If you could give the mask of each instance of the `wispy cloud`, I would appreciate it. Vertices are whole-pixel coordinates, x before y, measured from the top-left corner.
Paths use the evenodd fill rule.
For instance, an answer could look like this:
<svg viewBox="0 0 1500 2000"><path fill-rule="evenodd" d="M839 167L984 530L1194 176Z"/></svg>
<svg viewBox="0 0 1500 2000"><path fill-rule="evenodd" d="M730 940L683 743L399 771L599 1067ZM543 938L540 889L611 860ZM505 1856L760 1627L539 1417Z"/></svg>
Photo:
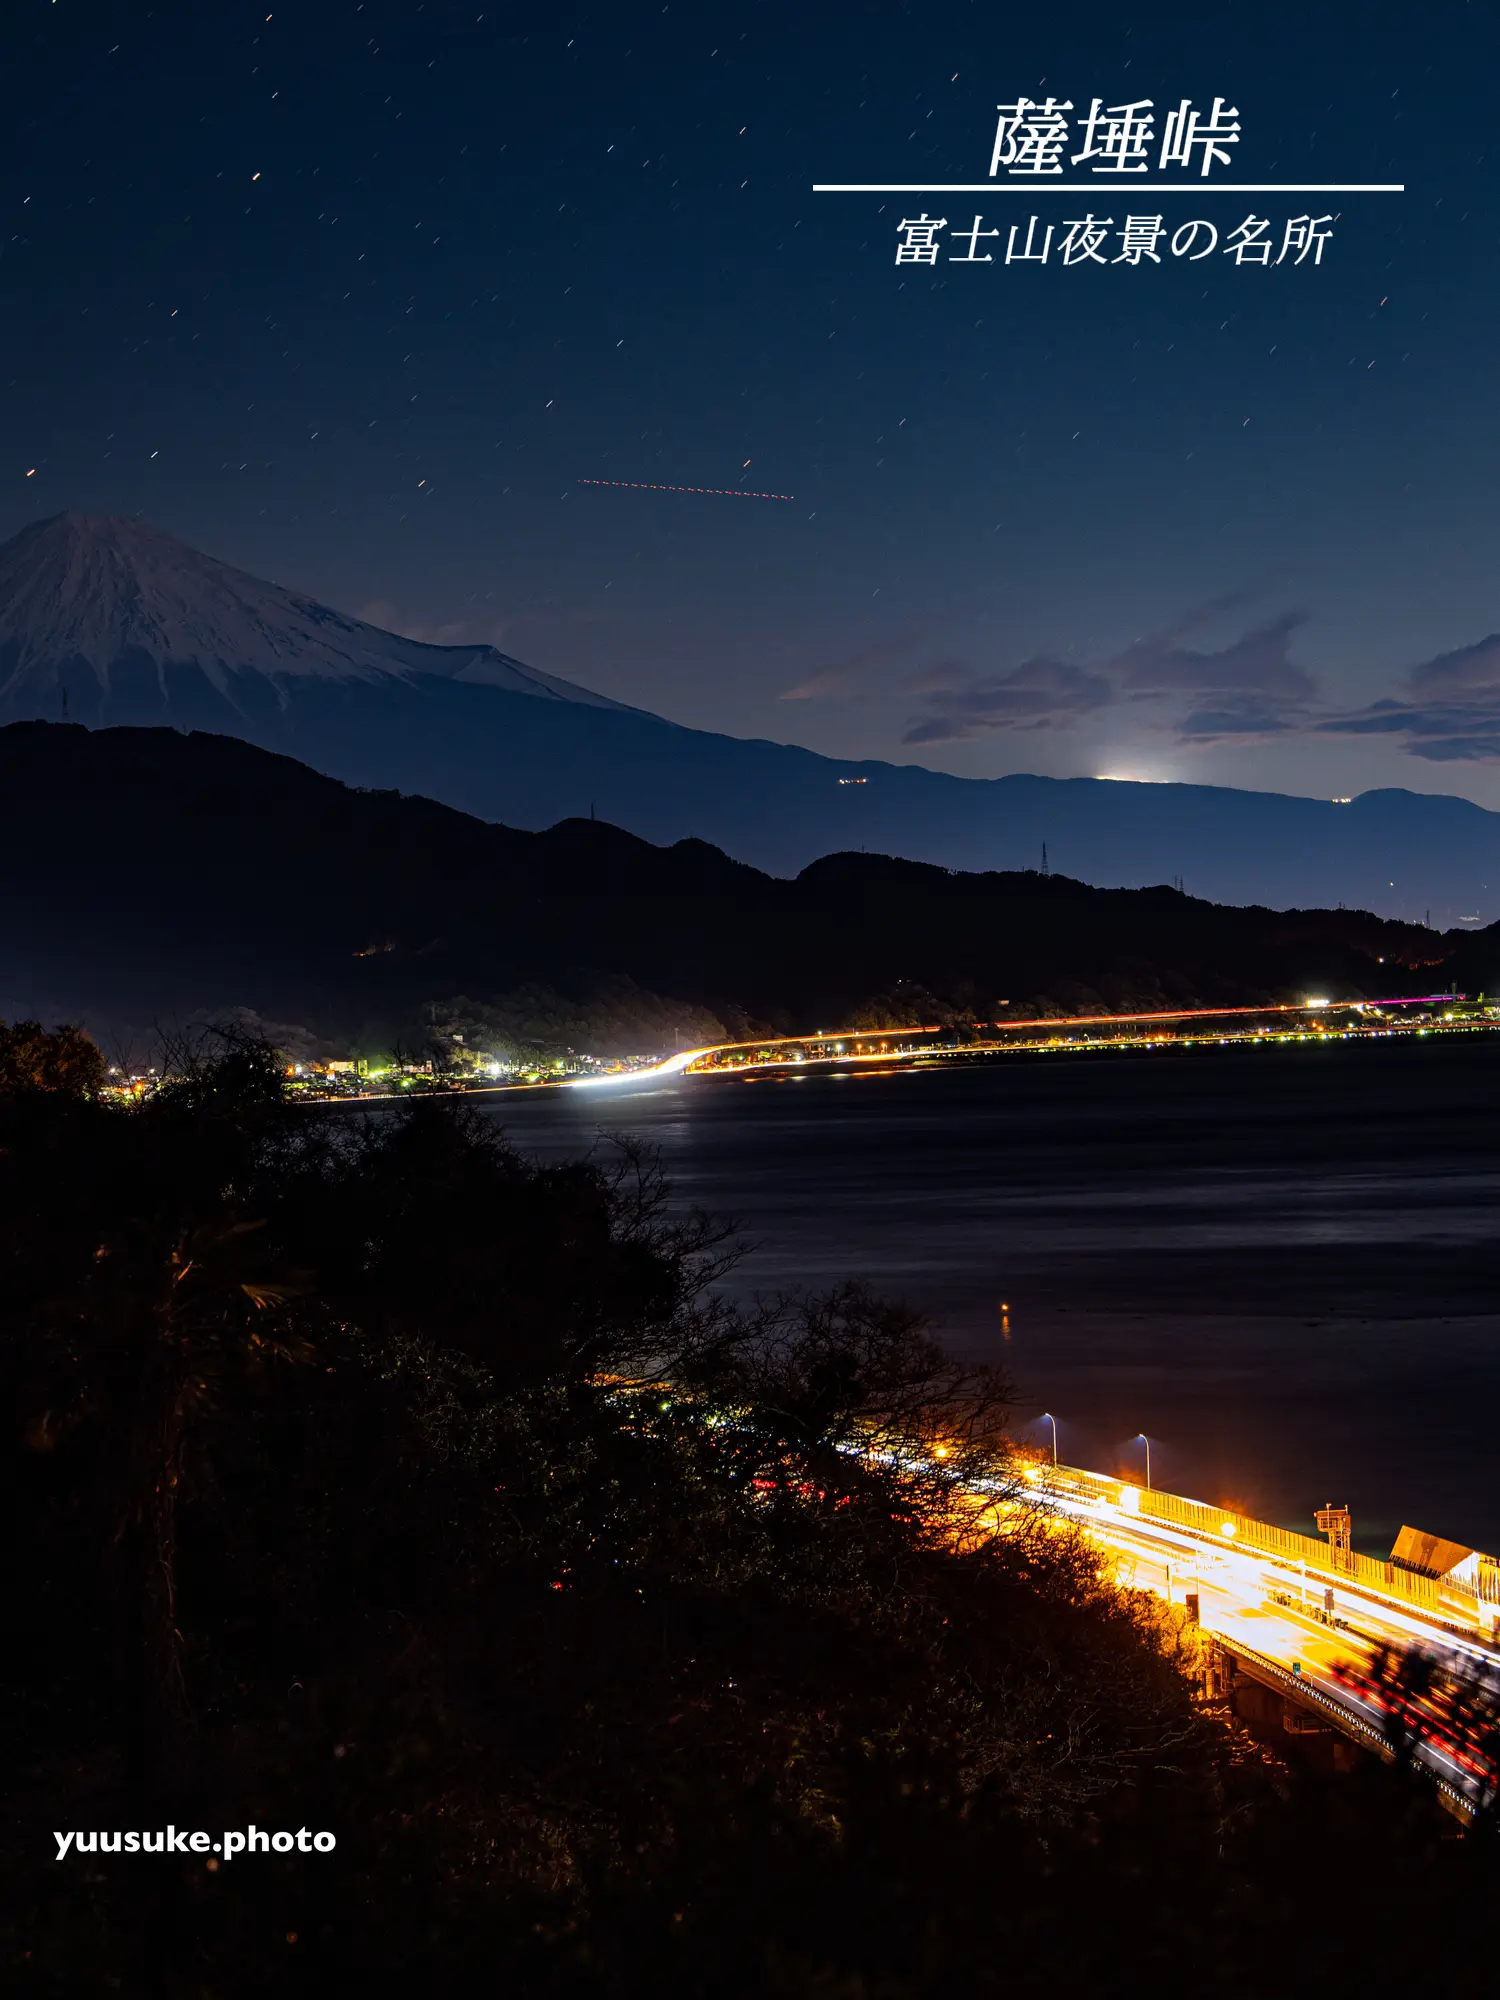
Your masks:
<svg viewBox="0 0 1500 2000"><path fill-rule="evenodd" d="M813 701L857 694L873 673L882 668L899 667L908 661L926 636L926 630L910 627L888 638L876 641L838 661L816 671L795 685L782 691L779 698L786 701Z"/></svg>
<svg viewBox="0 0 1500 2000"><path fill-rule="evenodd" d="M1277 709L1258 697L1251 696L1214 708L1195 709L1179 719L1175 725L1178 738L1181 742L1202 744L1228 740L1263 740L1296 732L1305 726L1305 717L1301 710Z"/></svg>
<svg viewBox="0 0 1500 2000"><path fill-rule="evenodd" d="M376 599L359 606L355 616L381 629L421 643L451 647L489 646L504 652L523 651L531 645L555 646L573 641L579 633L590 633L596 628L620 628L627 614L606 608L574 606L555 611L528 610L505 616L488 614L461 620L427 620L405 614L392 601Z"/></svg>
<svg viewBox="0 0 1500 2000"><path fill-rule="evenodd" d="M969 739L985 731L1068 727L1080 717L1110 705L1116 698L1115 684L1104 675L1054 658L1036 657L1005 673L980 676L952 663L935 670L923 691L930 714L912 719L902 739L908 744Z"/></svg>
<svg viewBox="0 0 1500 2000"><path fill-rule="evenodd" d="M1431 762L1500 761L1500 634L1492 634L1470 645L1436 656L1411 668L1405 675L1400 696L1377 701L1364 708L1321 720L1316 726L1320 733L1346 735L1379 735L1400 738L1407 753Z"/></svg>
<svg viewBox="0 0 1500 2000"><path fill-rule="evenodd" d="M502 646L507 621L494 618L433 623L404 616L392 602L377 599L362 605L356 615L367 623L418 642L441 646L486 645Z"/></svg>
<svg viewBox="0 0 1500 2000"><path fill-rule="evenodd" d="M1218 651L1190 649L1178 643L1180 633L1164 633L1139 641L1110 663L1108 671L1117 676L1126 692L1137 694L1219 693L1242 697L1253 695L1298 703L1310 703L1316 692L1312 676L1290 658L1291 637L1306 620L1301 612L1289 612L1251 629Z"/></svg>
<svg viewBox="0 0 1500 2000"><path fill-rule="evenodd" d="M1237 597L1221 599L1190 611L1169 626L1144 636L1108 660L1080 665L1042 654L1009 671L985 674L949 664L910 678L904 688L922 696L927 713L912 718L903 740L910 744L970 738L986 731L1066 727L1121 700L1142 703L1199 698L1172 726L1182 742L1265 737L1307 726L1318 690L1311 674L1291 658L1291 643L1304 615L1292 611L1253 627L1218 650L1187 645L1188 636L1239 604Z"/></svg>
<svg viewBox="0 0 1500 2000"><path fill-rule="evenodd" d="M1407 682L1415 693L1436 696L1482 693L1500 699L1500 634L1492 634L1472 645L1439 655L1411 669Z"/></svg>

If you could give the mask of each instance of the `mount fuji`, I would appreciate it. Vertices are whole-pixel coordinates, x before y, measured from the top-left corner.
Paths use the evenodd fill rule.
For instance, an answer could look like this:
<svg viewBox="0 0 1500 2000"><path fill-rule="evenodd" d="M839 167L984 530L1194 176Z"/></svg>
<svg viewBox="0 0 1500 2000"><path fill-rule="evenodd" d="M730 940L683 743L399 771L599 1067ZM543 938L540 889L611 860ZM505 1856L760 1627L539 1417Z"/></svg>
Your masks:
<svg viewBox="0 0 1500 2000"><path fill-rule="evenodd" d="M862 848L972 871L1037 867L1045 846L1054 870L1105 887L1134 887L1183 878L1191 893L1225 903L1304 907L1339 903L1445 927L1492 921L1500 911L1500 816L1461 799L1385 789L1344 803L1222 788L1028 776L976 779L874 761L843 762L788 745L692 730L533 668L488 646L433 646L392 633L236 569L136 520L66 513L29 526L0 548L0 723L68 718L94 727L151 726L235 736L358 786L425 795L482 818L529 830L592 814L660 844L698 836L771 873L792 874L827 852Z"/></svg>
<svg viewBox="0 0 1500 2000"><path fill-rule="evenodd" d="M145 720L135 710L154 707L153 721L177 720L161 711L205 705L216 722L264 713L268 702L290 719L299 685L321 680L377 688L428 681L493 687L535 699L567 701L624 711L624 705L523 665L489 646L444 647L400 637L222 563L136 520L66 513L30 526L0 548L0 699L10 708L59 701L65 687L81 707L77 718L105 725Z"/></svg>

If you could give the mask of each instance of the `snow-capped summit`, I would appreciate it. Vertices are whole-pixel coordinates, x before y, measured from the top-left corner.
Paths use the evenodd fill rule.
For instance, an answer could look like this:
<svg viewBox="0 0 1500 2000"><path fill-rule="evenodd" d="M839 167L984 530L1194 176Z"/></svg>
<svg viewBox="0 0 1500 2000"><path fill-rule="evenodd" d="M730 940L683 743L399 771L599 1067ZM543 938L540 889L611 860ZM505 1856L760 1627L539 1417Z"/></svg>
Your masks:
<svg viewBox="0 0 1500 2000"><path fill-rule="evenodd" d="M1027 776L972 780L913 765L838 762L801 747L694 730L535 671L487 646L438 646L403 638L213 560L136 521L65 515L33 525L0 548L0 726L51 725L198 731L239 738L359 787L400 791L521 829L596 816L656 843L705 838L763 869L792 874L818 857L858 848L961 869L1032 868L1044 845L1065 872L1103 886L1163 883L1192 855L1194 893L1224 902L1306 908L1317 899L1401 916L1430 907L1442 926L1495 907L1489 884L1500 880L1500 817L1458 798L1370 793L1352 805L1191 785L1150 785ZM174 856L144 828L121 824L118 845L143 892L175 893ZM339 874L313 849L287 891L316 899L343 893ZM208 781L197 806L206 842L244 837L232 814L223 824ZM24 931L0 909L0 978L11 978ZM628 893L610 918L625 934L637 919Z"/></svg>
<svg viewBox="0 0 1500 2000"><path fill-rule="evenodd" d="M620 710L622 704L522 664L490 646L438 646L401 637L227 565L138 520L68 512L30 525L0 548L0 716L43 712L54 716L64 687L84 712L107 713L128 687L137 699L153 679L160 701L170 703L194 669L235 709L256 680L273 684L279 706L287 706L293 684L311 679L382 684L422 677L486 685L546 700Z"/></svg>

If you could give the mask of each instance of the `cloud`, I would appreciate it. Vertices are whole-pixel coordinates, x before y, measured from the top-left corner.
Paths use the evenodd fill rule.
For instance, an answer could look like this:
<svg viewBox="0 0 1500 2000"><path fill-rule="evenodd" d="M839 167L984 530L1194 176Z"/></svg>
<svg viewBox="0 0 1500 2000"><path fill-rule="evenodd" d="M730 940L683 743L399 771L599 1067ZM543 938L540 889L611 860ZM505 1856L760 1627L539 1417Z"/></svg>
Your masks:
<svg viewBox="0 0 1500 2000"><path fill-rule="evenodd" d="M1171 625L1138 639L1112 659L1078 666L1042 654L1005 673L982 675L947 661L923 670L903 683L904 691L921 694L928 713L912 720L902 740L909 744L971 738L985 731L1065 727L1117 701L1158 702L1189 697L1190 711L1173 725L1180 741L1192 743L1277 736L1308 725L1316 695L1314 678L1291 658L1292 640L1305 615L1291 611L1254 627L1215 651L1184 643L1196 631L1243 602L1236 596L1221 598L1186 612Z"/></svg>
<svg viewBox="0 0 1500 2000"><path fill-rule="evenodd" d="M507 621L494 619L468 620L435 623L404 617L392 602L377 599L362 605L355 615L365 622L414 641L439 646L502 645Z"/></svg>
<svg viewBox="0 0 1500 2000"><path fill-rule="evenodd" d="M1312 676L1290 659L1290 639L1304 621L1304 613L1289 612L1250 630L1218 651L1197 651L1180 646L1181 630L1154 635L1135 643L1108 666L1125 691L1136 696L1184 692L1271 697L1290 703L1310 703L1316 691Z"/></svg>
<svg viewBox="0 0 1500 2000"><path fill-rule="evenodd" d="M1276 709L1254 696L1216 708L1197 709L1182 717L1175 726L1179 741L1202 744L1226 740L1267 739L1296 731L1302 724L1301 715Z"/></svg>
<svg viewBox="0 0 1500 2000"><path fill-rule="evenodd" d="M1401 697L1383 699L1357 710L1319 722L1319 733L1346 735L1380 735L1400 737L1408 754L1433 762L1500 761L1500 634L1492 634L1471 645L1440 654L1407 670Z"/></svg>
<svg viewBox="0 0 1500 2000"><path fill-rule="evenodd" d="M1317 733L1348 736L1381 735L1405 738L1402 746L1408 754L1434 762L1500 760L1500 699L1493 703L1417 705L1406 701L1382 700L1364 709L1318 722Z"/></svg>
<svg viewBox="0 0 1500 2000"><path fill-rule="evenodd" d="M904 693L927 694L942 690L955 690L968 686L971 679L970 671L960 662L953 660L942 660L917 670L900 681L900 691Z"/></svg>
<svg viewBox="0 0 1500 2000"><path fill-rule="evenodd" d="M843 659L817 671L792 687L782 691L778 699L786 701L820 700L853 693L858 685L872 670L899 664L909 658L924 636L917 628L909 628L890 638L875 642Z"/></svg>
<svg viewBox="0 0 1500 2000"><path fill-rule="evenodd" d="M981 676L949 662L919 678L931 715L913 718L901 740L908 744L963 740L993 730L1063 727L1114 702L1116 687L1107 676L1052 658L1036 657L1006 673Z"/></svg>
<svg viewBox="0 0 1500 2000"><path fill-rule="evenodd" d="M1500 634L1492 634L1472 645L1440 655L1411 669L1406 679L1414 694L1434 696L1490 693L1500 700Z"/></svg>
<svg viewBox="0 0 1500 2000"><path fill-rule="evenodd" d="M1500 719L1490 718L1487 732L1477 730L1465 735L1437 735L1409 742L1405 746L1409 754L1434 762L1464 761L1487 762L1500 761Z"/></svg>

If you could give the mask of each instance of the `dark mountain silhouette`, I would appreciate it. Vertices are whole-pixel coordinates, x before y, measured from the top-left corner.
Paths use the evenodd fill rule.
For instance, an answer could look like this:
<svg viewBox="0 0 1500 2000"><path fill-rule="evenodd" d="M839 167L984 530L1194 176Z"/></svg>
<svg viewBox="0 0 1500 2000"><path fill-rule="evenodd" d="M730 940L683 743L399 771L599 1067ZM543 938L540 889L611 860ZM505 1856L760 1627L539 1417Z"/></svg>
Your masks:
<svg viewBox="0 0 1500 2000"><path fill-rule="evenodd" d="M984 781L880 762L840 762L796 747L687 729L534 670L488 646L437 647L402 638L217 562L138 522L68 514L31 526L0 548L0 722L68 717L93 726L161 726L218 731L295 756L347 782L415 791L484 818L532 830L590 812L658 843L698 836L759 867L788 875L829 851L863 848L970 870L1034 868L1046 842L1054 869L1100 885L1134 886L1182 878L1194 893L1237 904L1345 903L1444 927L1500 911L1500 817L1461 799L1384 789L1343 803L1211 787L1014 776Z"/></svg>
<svg viewBox="0 0 1500 2000"><path fill-rule="evenodd" d="M993 1018L1000 1008L1244 1004L1305 996L1368 997L1425 991L1454 977L1473 991L1500 962L1500 933L1446 935L1356 912L1222 908L1167 888L1110 891L1039 873L966 874L871 854L833 853L788 880L768 876L695 839L660 848L605 823L573 818L539 834L484 823L428 799L352 789L295 761L219 735L22 723L0 729L0 1012L68 1014L135 1023L239 1006L336 1036L398 1032L430 1003L462 994L478 1002L539 982L566 993L615 980L706 1009L731 1026L836 1027L854 1019Z"/></svg>

